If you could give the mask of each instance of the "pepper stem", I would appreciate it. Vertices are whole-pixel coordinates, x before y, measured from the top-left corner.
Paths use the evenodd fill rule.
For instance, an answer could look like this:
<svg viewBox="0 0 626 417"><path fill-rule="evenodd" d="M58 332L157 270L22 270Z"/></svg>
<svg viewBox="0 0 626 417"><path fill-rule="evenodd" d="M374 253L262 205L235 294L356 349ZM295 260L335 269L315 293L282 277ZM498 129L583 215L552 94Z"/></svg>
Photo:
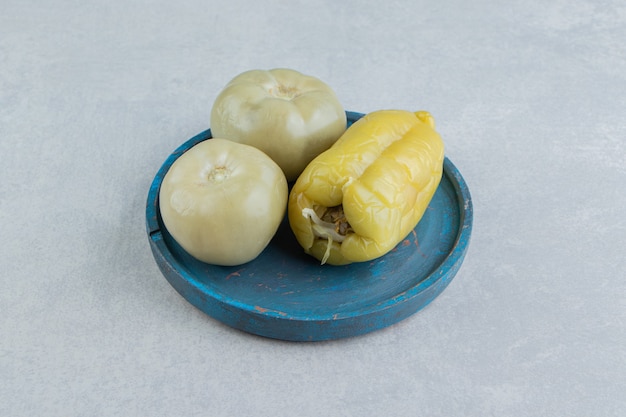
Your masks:
<svg viewBox="0 0 626 417"><path fill-rule="evenodd" d="M431 114L429 112L422 110L423 111L418 111L414 113L417 118L424 123L428 125L433 129L435 128L435 121Z"/></svg>

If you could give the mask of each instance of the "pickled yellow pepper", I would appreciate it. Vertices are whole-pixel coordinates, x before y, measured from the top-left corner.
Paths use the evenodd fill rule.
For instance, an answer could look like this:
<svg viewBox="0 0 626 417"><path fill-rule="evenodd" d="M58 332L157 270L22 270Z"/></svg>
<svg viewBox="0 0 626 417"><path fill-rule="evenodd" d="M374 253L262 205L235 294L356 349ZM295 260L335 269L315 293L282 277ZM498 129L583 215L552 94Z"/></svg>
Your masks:
<svg viewBox="0 0 626 417"><path fill-rule="evenodd" d="M372 260L389 252L408 235L421 219L440 182L443 170L444 144L434 128L434 120L427 111L412 112L399 110L382 110L368 114L351 125L332 147L315 158L299 176L290 193L288 205L289 223L299 243L307 253L324 263L338 265Z"/></svg>

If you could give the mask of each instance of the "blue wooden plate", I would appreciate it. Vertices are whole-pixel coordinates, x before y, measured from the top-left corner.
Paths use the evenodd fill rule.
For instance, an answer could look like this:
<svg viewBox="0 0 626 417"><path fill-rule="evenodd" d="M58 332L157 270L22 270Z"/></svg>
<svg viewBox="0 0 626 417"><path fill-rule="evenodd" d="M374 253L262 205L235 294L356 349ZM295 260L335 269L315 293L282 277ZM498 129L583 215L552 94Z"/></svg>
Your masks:
<svg viewBox="0 0 626 417"><path fill-rule="evenodd" d="M146 218L147 232L154 257L165 278L190 303L212 317L236 329L271 338L295 341L317 341L356 336L389 326L413 314L427 305L445 289L460 268L469 244L472 224L472 203L468 188L460 173L449 159L445 158L443 178L424 216L415 229L391 252L374 261L343 266L320 265L319 261L305 254L293 235L285 218L274 238L261 255L249 263L234 267L215 266L197 261L183 250L168 233L160 216L158 198L161 182L172 163L184 152L199 142L212 138L208 130L190 139L172 153L159 170L151 186L147 201ZM364 115L359 113L347 112L349 126Z"/></svg>

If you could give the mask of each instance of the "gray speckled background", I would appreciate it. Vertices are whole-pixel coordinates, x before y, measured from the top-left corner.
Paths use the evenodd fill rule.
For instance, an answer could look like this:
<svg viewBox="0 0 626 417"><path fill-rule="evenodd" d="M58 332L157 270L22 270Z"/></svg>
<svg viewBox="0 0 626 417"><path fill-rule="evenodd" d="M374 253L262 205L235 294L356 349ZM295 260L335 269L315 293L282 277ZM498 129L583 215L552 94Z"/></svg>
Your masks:
<svg viewBox="0 0 626 417"><path fill-rule="evenodd" d="M621 1L405 1L242 1L143 1L3 0L0 18L0 178L0 416L366 416L397 415L454 416L626 416L626 40L626 4ZM144 204L152 178L171 150L208 126L212 102L227 80L247 69L280 67L294 68L323 79L335 89L346 109L364 112L385 108L427 109L434 115L451 159L463 173L474 198L474 231L467 259L449 288L425 310L394 326L359 338L312 344L279 342L244 334L203 315L178 295L161 275L151 255L144 227Z"/></svg>

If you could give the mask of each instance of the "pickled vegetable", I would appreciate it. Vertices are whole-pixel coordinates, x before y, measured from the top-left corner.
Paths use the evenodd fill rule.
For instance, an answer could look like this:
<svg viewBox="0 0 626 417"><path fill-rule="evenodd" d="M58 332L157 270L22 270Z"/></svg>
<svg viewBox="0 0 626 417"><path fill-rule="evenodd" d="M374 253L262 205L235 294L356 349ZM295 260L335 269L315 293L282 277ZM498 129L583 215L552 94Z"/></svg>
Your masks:
<svg viewBox="0 0 626 417"><path fill-rule="evenodd" d="M398 110L384 110L368 114L353 124L332 147L318 156L307 166L294 185L289 197L288 214L290 225L299 243L307 253L324 263L338 265L372 260L386 254L405 238L421 219L440 182L443 170L444 143L434 128L434 120L427 111L413 112Z"/></svg>

